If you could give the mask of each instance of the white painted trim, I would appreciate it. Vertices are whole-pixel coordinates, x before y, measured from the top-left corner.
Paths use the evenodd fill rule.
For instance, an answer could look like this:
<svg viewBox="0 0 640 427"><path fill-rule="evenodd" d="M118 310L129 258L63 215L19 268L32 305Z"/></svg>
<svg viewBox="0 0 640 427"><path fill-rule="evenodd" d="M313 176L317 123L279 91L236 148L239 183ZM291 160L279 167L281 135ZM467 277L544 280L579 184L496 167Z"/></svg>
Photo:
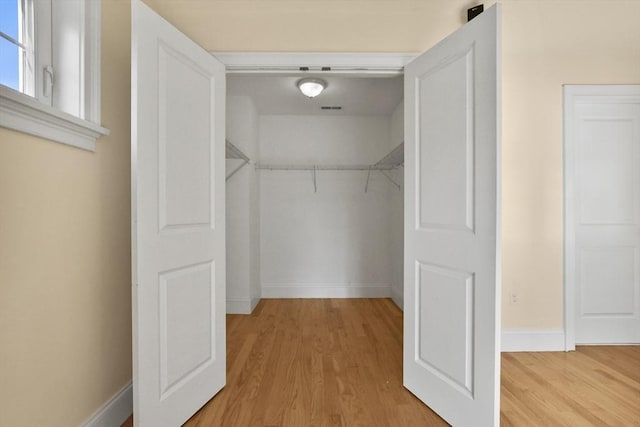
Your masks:
<svg viewBox="0 0 640 427"><path fill-rule="evenodd" d="M418 55L413 53L286 53L270 52L266 53L246 52L210 52L227 67L227 73L258 73L299 72L299 66L309 67L309 72L372 74L402 74L405 66ZM331 71L321 71L321 67L331 67Z"/></svg>
<svg viewBox="0 0 640 427"><path fill-rule="evenodd" d="M53 98L44 96L41 85L43 79L42 70L45 65L51 65L53 57L50 49L45 49L36 57L35 97L30 97L0 84L0 126L91 151L95 151L95 142L101 136L109 134L109 130L100 126L101 84L101 0L95 0L74 4L57 4L58 14L51 10L51 3L38 3L46 14L44 19L36 23L36 36L41 44L50 44L53 37L53 52L57 51L55 44L62 41L56 27L51 28L53 17L63 15L67 7L75 9L80 8L83 19L75 29L80 32L80 45L79 58L81 66L79 84L79 117L66 113L51 105ZM63 98L67 92L62 89ZM60 67L53 61L54 67Z"/></svg>
<svg viewBox="0 0 640 427"><path fill-rule="evenodd" d="M85 2L85 19L84 44L84 83L82 87L82 92L84 96L84 106L83 110L85 120L94 123L101 123L101 18L101 1L93 1Z"/></svg>
<svg viewBox="0 0 640 427"><path fill-rule="evenodd" d="M629 96L629 102L637 103L640 96L640 85L563 85L563 173L564 209L563 263L564 277L564 311L565 351L575 351L575 310L576 288L575 267L576 258L575 249L575 240L576 226L574 222L575 214L574 210L575 204L574 196L575 192L573 178L575 174L572 159L574 158L573 141L574 136L573 131L574 106L580 102L580 98L588 98L589 102L594 102L593 97L612 96Z"/></svg>
<svg viewBox="0 0 640 427"><path fill-rule="evenodd" d="M501 335L502 335L501 352L533 352L556 351L565 351L565 335L563 329L503 329Z"/></svg>
<svg viewBox="0 0 640 427"><path fill-rule="evenodd" d="M83 427L120 427L124 422L133 412L133 401L132 382L130 381L81 425Z"/></svg>
<svg viewBox="0 0 640 427"><path fill-rule="evenodd" d="M570 142L573 138L572 121L574 109L576 86L563 86L563 187L564 208L563 219L564 225L563 248L564 294L564 317L565 339L565 350L570 351L575 350L575 326L574 321L575 317L575 279L574 275L575 255L575 226L574 221L569 219L574 216L573 209L573 180L568 178L574 176L573 163L567 160L574 157Z"/></svg>
<svg viewBox="0 0 640 427"><path fill-rule="evenodd" d="M404 295L403 291L400 290L395 287L391 287L392 294L391 298L398 307L402 310L404 310Z"/></svg>
<svg viewBox="0 0 640 427"><path fill-rule="evenodd" d="M252 298L251 301L250 311L252 314L258 304L260 302L261 298Z"/></svg>
<svg viewBox="0 0 640 427"><path fill-rule="evenodd" d="M91 151L95 151L95 141L101 136L109 134L109 130L98 125L74 116L42 103L35 99L4 86L0 85L0 126L80 148Z"/></svg>
<svg viewBox="0 0 640 427"><path fill-rule="evenodd" d="M254 306L252 306L252 300L248 298L227 298L226 303L226 314L250 314L253 310Z"/></svg>
<svg viewBox="0 0 640 427"><path fill-rule="evenodd" d="M262 284L262 298L387 298L391 296L391 287L387 284L283 284L272 284Z"/></svg>

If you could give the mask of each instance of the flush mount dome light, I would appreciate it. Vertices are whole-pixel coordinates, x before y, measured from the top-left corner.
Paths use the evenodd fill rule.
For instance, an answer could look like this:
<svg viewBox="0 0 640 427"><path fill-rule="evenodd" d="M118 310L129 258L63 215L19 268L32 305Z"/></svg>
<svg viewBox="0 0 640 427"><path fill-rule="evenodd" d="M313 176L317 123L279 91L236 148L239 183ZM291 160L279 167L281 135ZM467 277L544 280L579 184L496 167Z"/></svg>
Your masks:
<svg viewBox="0 0 640 427"><path fill-rule="evenodd" d="M306 96L310 98L313 98L318 95L327 87L327 83L323 79L308 78L298 80L297 85L301 92Z"/></svg>

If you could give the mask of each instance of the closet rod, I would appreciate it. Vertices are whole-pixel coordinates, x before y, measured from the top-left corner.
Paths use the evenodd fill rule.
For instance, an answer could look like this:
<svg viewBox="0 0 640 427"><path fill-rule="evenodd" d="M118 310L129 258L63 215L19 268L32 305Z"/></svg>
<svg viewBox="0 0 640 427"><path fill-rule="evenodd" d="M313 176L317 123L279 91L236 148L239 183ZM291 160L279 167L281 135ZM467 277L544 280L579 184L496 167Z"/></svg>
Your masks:
<svg viewBox="0 0 640 427"><path fill-rule="evenodd" d="M256 169L261 170L268 170L311 171L315 170L317 171L321 170L338 171L357 171L380 170L392 170L396 167L392 165L282 165L260 164L256 164Z"/></svg>

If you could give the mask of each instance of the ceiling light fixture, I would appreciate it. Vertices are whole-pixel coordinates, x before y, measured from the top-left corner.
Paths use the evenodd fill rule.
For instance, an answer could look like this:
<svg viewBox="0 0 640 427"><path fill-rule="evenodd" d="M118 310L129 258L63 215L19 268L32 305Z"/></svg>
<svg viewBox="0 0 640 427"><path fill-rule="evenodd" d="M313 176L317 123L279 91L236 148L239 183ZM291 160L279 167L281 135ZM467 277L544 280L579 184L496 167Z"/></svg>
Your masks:
<svg viewBox="0 0 640 427"><path fill-rule="evenodd" d="M310 78L305 78L298 81L297 85L300 90L302 94L310 98L313 98L320 94L327 86L327 84L324 80L320 79Z"/></svg>

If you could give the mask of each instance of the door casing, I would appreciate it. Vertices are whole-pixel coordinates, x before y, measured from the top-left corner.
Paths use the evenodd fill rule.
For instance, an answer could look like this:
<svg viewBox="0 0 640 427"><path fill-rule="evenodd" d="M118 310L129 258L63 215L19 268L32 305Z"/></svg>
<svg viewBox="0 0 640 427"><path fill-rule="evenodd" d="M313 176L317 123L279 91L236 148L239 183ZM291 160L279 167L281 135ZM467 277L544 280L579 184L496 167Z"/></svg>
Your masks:
<svg viewBox="0 0 640 427"><path fill-rule="evenodd" d="M393 75L403 75L404 66L417 57L418 53L280 53L276 52L264 53L230 52L209 52L227 67L227 74L261 74L268 75L279 74L318 73L328 75L341 75L345 74L362 77L383 77ZM330 71L322 71L321 67L330 67ZM300 67L309 67L308 71L300 70Z"/></svg>
<svg viewBox="0 0 640 427"><path fill-rule="evenodd" d="M576 329L575 325L576 307L576 288L577 284L575 274L576 249L575 244L576 230L575 215L576 203L574 197L574 170L572 144L574 136L572 132L574 114L575 98L581 96L635 96L640 98L640 85L563 85L563 201L564 205L563 220L563 247L564 317L565 351L574 351L576 346Z"/></svg>

